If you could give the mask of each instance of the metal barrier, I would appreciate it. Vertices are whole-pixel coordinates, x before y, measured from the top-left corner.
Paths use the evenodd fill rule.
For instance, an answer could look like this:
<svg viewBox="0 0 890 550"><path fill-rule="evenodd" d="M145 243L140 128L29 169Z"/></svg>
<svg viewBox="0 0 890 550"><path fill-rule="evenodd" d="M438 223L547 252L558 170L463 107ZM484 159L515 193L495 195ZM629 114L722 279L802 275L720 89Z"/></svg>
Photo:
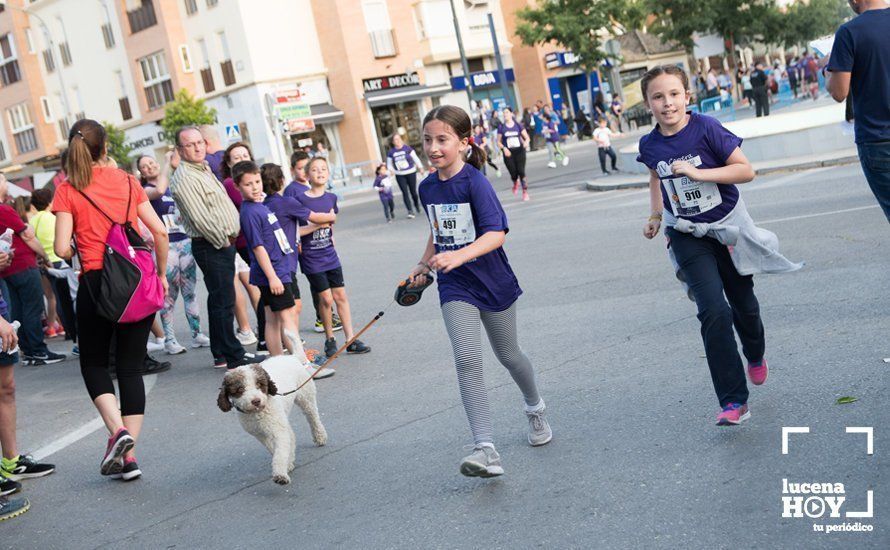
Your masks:
<svg viewBox="0 0 890 550"><path fill-rule="evenodd" d="M331 166L331 179L329 187L329 191L341 196L363 189L367 189L372 186L376 175L375 173L378 163L374 161L366 161L362 162L342 165Z"/></svg>

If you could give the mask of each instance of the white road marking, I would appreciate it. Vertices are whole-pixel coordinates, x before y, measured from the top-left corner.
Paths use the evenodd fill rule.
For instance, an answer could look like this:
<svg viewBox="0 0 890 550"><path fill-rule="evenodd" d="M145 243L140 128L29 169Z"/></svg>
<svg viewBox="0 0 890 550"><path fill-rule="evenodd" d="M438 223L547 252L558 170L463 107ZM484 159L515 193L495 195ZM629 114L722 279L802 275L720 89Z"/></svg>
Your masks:
<svg viewBox="0 0 890 550"><path fill-rule="evenodd" d="M844 209L831 211L811 214L790 217L759 221L756 223L759 225L804 219L851 212L879 208L879 205L871 205L866 206Z"/></svg>
<svg viewBox="0 0 890 550"><path fill-rule="evenodd" d="M101 417L98 417L89 422L48 444L34 452L31 453L35 460L40 461L66 448L104 427L104 422ZM147 396L155 384L157 379L156 373L145 377L144 376L145 392Z"/></svg>

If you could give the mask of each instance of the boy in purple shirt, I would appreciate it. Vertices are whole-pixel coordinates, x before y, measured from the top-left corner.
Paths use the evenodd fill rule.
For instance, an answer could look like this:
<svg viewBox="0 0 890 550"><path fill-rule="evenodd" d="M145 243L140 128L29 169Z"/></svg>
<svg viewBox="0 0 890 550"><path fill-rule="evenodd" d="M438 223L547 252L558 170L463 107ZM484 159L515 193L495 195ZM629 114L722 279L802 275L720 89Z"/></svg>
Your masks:
<svg viewBox="0 0 890 550"><path fill-rule="evenodd" d="M381 164L376 169L376 176L373 185L377 190L383 207L385 216L387 223L391 223L394 219L394 199L391 180L389 176L387 165Z"/></svg>
<svg viewBox="0 0 890 550"><path fill-rule="evenodd" d="M350 353L358 354L370 352L370 348L357 339L353 340L354 335L349 304L345 290L342 268L333 242L332 225L311 223L300 227L301 244L300 265L310 284L310 290L316 295L326 338L324 351L329 358L337 352L337 344L333 334L332 311L335 303L341 319L347 342L352 341L346 351ZM338 212L336 195L325 191L329 178L329 171L326 158L316 157L307 162L306 169L311 189L297 196L297 199L313 212Z"/></svg>

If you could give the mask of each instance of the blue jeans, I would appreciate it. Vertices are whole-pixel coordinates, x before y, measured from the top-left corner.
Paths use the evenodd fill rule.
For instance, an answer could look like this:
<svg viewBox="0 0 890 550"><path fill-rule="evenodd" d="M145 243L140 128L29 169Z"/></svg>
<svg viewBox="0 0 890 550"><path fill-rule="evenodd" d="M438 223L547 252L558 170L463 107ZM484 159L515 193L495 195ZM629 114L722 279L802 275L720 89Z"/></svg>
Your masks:
<svg viewBox="0 0 890 550"><path fill-rule="evenodd" d="M217 249L204 239L194 238L192 242L192 254L201 270L208 293L207 303L209 320L209 335L211 343L211 352L215 358L225 358L230 366L242 362L245 352L235 335L234 324L235 290L234 286L235 270L235 247L231 246L221 249Z"/></svg>
<svg viewBox="0 0 890 550"><path fill-rule="evenodd" d="M858 144L858 153L863 171L870 187L890 223L890 141Z"/></svg>
<svg viewBox="0 0 890 550"><path fill-rule="evenodd" d="M40 272L36 267L32 267L18 273L4 277L8 292L7 298L9 305L11 319L20 321L21 325L18 333L20 348L23 355L30 356L39 355L47 353L48 349L44 341L43 330L41 321L45 306Z"/></svg>
<svg viewBox="0 0 890 550"><path fill-rule="evenodd" d="M745 370L739 354L733 330L738 334L744 354L749 361L763 360L765 347L764 328L761 321L759 304L753 290L753 275L743 276L737 272L726 246L709 237L699 238L667 228L666 233L684 279L692 291L698 310L707 361L715 390L721 407L731 403L746 404L748 399Z"/></svg>

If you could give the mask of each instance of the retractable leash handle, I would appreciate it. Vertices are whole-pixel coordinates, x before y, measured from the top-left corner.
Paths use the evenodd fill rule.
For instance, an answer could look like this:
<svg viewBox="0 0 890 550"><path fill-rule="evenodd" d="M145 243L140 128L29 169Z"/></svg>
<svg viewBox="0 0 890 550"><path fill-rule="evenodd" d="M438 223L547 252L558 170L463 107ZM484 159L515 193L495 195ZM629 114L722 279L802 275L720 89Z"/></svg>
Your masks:
<svg viewBox="0 0 890 550"><path fill-rule="evenodd" d="M431 272L424 274L426 282L416 287L410 287L410 278L400 282L396 290L394 298L395 302L402 306L411 306L420 301L424 290L434 283L434 279Z"/></svg>

